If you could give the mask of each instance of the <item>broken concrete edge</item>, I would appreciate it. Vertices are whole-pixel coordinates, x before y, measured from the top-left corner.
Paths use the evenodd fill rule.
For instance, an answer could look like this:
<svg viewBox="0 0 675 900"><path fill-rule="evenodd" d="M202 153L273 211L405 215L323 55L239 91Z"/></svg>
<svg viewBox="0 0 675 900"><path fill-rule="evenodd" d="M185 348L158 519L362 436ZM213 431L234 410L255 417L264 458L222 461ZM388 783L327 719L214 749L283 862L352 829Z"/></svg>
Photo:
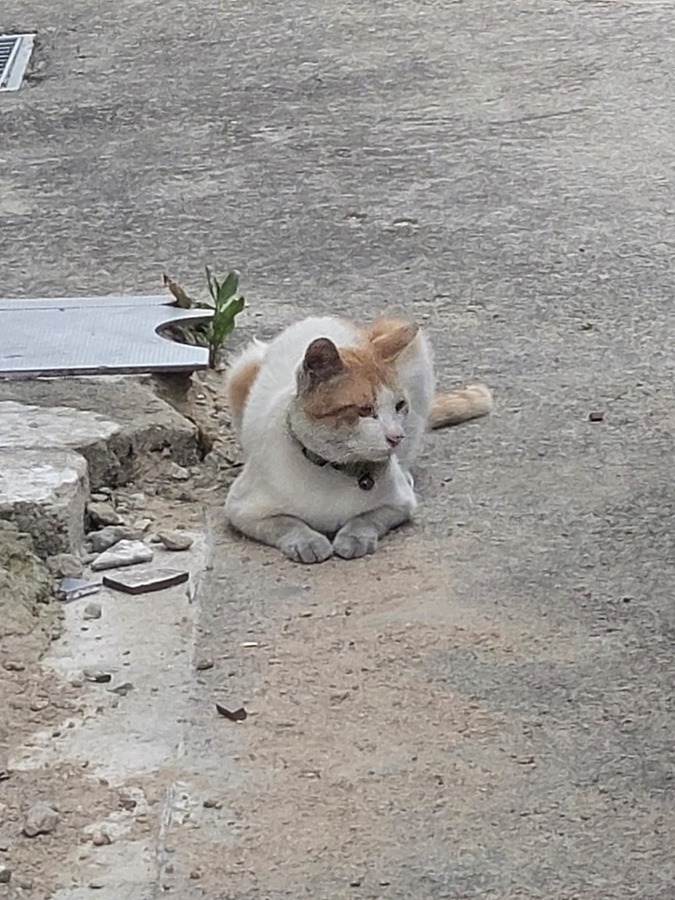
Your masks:
<svg viewBox="0 0 675 900"><path fill-rule="evenodd" d="M158 397L154 379L106 377L86 379L44 379L20 382L0 382L0 519L10 520L33 537L37 553L44 558L60 553L79 552L83 547L87 503L90 493L104 486L121 486L134 480L141 466L152 471L154 455L167 456L180 466L194 465L204 457L204 448L200 429L166 400ZM180 392L187 398L190 382L188 377Z"/></svg>
<svg viewBox="0 0 675 900"><path fill-rule="evenodd" d="M38 657L48 646L51 640L59 634L62 611L58 604L49 602L53 596L53 579L46 567L35 551L33 541L29 534L22 533L14 522L0 521L0 624L0 643L5 638L26 639L23 654Z"/></svg>
<svg viewBox="0 0 675 900"><path fill-rule="evenodd" d="M95 417L89 434L80 439L57 438L54 447L71 449L81 453L88 462L90 486L95 490L104 485L120 486L134 479L136 462L140 456L168 452L173 460L183 466L195 465L204 455L199 428L166 399L158 396L157 382L151 377L103 376L61 379L0 380L0 402L9 401L44 410L74 410L73 419L79 413ZM3 435L3 424L0 416L0 449L25 446L20 438ZM115 427L106 429L102 424L106 421ZM191 378L186 375L184 379L188 386Z"/></svg>

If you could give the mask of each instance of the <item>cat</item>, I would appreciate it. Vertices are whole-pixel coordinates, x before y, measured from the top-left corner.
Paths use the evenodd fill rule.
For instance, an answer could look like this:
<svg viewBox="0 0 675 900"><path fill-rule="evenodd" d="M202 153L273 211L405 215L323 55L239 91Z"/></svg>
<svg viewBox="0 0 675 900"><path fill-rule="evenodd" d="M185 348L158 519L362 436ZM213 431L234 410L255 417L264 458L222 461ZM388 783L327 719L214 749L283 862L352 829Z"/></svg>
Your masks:
<svg viewBox="0 0 675 900"><path fill-rule="evenodd" d="M227 494L225 513L232 527L253 539L275 547L294 562L320 563L335 555L348 560L373 553L381 536L410 519L417 506L411 470L426 429L456 424L491 412L491 392L482 384L436 396L431 350L425 336L414 323L384 318L365 328L338 317L310 317L292 325L267 344L255 340L235 360L229 372L226 387L232 419L244 453L244 467Z"/></svg>

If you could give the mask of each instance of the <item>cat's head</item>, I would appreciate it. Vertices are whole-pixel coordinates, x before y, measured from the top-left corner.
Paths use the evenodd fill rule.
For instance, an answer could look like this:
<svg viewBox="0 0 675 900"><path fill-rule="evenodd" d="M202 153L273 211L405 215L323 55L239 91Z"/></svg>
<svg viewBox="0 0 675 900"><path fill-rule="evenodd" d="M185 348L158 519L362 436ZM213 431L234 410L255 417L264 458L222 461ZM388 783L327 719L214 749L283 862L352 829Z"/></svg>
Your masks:
<svg viewBox="0 0 675 900"><path fill-rule="evenodd" d="M384 319L369 330L360 346L340 349L329 338L316 338L307 348L297 376L297 392L290 411L290 421L294 434L309 449L331 462L383 461L393 454L405 438L405 420L408 413L408 399L396 380L395 363L415 339L418 329L415 324Z"/></svg>

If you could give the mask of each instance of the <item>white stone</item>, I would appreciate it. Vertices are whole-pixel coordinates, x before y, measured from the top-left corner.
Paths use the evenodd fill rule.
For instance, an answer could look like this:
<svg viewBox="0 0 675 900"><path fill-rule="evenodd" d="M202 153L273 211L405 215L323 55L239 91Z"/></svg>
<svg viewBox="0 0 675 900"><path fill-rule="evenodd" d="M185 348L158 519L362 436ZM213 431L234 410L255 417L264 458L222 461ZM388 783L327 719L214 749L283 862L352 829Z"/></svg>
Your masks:
<svg viewBox="0 0 675 900"><path fill-rule="evenodd" d="M34 837L40 834L50 834L56 827L60 818L59 813L43 801L39 801L28 811L25 821L23 831L27 837Z"/></svg>
<svg viewBox="0 0 675 900"><path fill-rule="evenodd" d="M141 541L127 540L122 540L109 549L105 551L92 562L91 568L96 571L132 565L151 561L153 557L153 550Z"/></svg>
<svg viewBox="0 0 675 900"><path fill-rule="evenodd" d="M158 536L161 542L168 551L184 551L189 549L193 543L193 538L186 534L179 532L160 532Z"/></svg>

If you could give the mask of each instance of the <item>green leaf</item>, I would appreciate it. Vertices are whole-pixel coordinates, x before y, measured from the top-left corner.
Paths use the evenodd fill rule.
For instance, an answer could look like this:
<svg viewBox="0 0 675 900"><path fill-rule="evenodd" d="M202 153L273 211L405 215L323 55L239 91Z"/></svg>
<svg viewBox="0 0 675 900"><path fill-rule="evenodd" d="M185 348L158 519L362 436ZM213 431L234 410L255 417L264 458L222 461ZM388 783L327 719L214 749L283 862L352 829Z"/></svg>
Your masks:
<svg viewBox="0 0 675 900"><path fill-rule="evenodd" d="M218 305L225 304L237 291L239 280L239 274L235 271L230 271L224 281L218 286L218 294L217 301Z"/></svg>

